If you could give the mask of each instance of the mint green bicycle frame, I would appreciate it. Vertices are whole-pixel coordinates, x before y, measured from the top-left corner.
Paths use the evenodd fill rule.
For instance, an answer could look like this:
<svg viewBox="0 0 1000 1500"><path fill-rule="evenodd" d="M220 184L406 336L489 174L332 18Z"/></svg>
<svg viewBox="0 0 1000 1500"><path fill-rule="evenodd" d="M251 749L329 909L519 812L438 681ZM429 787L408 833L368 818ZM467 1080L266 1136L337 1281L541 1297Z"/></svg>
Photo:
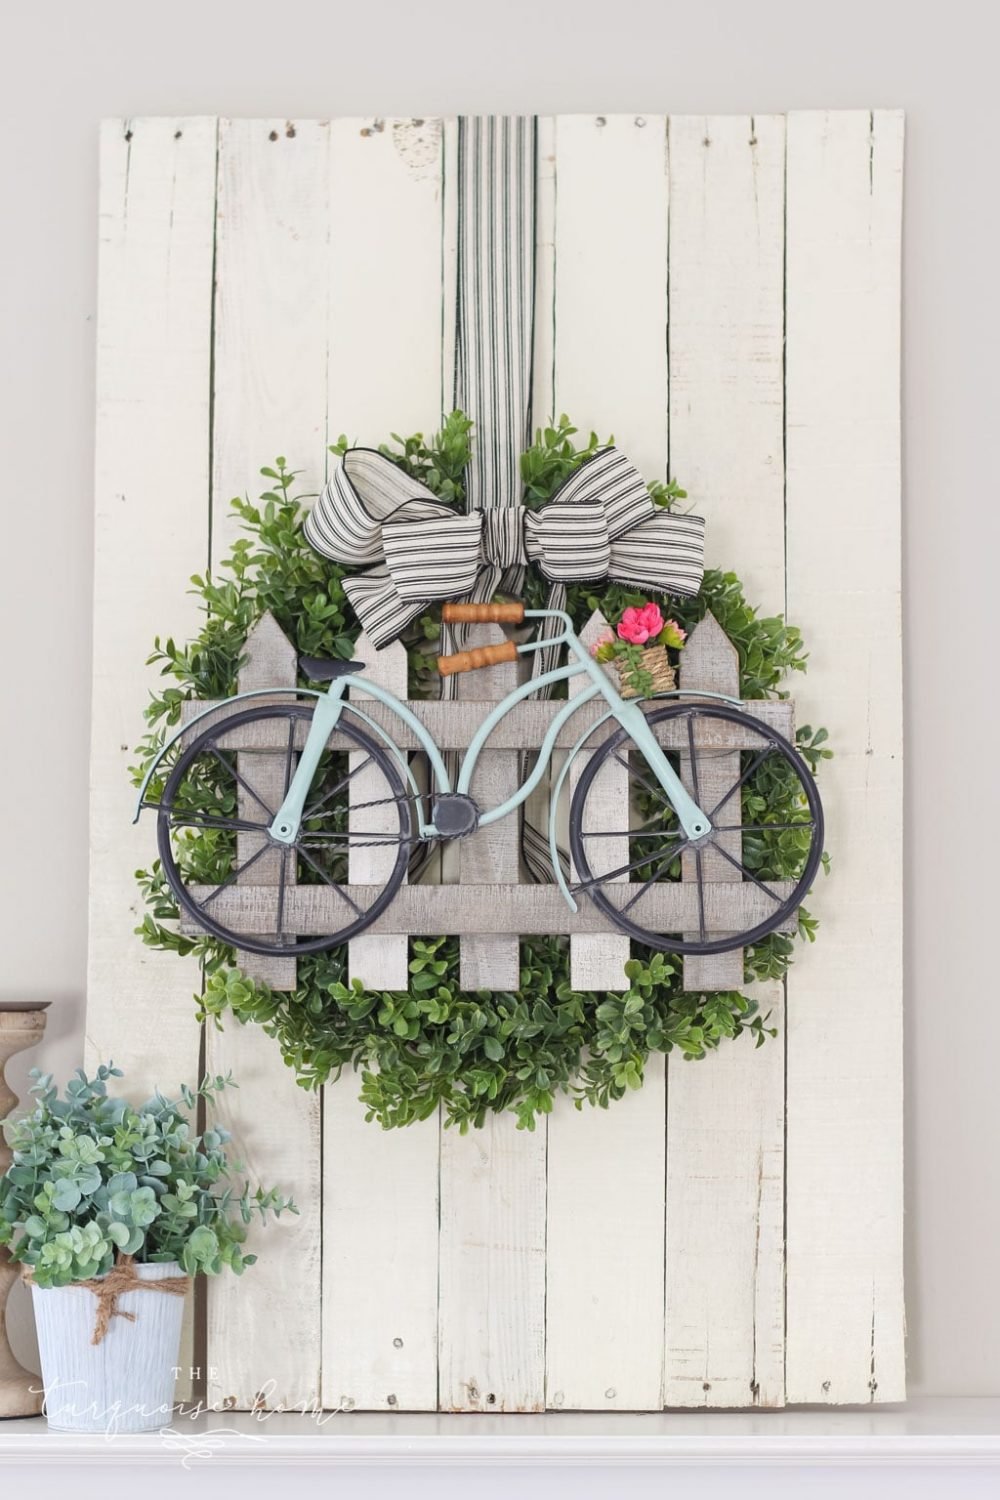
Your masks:
<svg viewBox="0 0 1000 1500"><path fill-rule="evenodd" d="M405 704L379 685L351 673L334 679L326 692L297 688L284 691L316 700L311 725L287 793L268 830L275 843L293 845L298 837L308 792L327 743L345 709L344 692L352 690L348 711L366 723L391 749L413 792L418 814L419 839L432 840L439 832L425 813L425 797L414 777L405 752L400 750L386 730L360 708L353 694L362 693L388 707L414 734L429 758L437 793L469 795L479 755L488 745L493 731L515 705L544 687L586 675L592 681L568 701L549 726L533 769L514 795L498 806L482 812L477 826L485 827L507 816L523 803L543 777L563 725L583 705L602 695L610 707L595 724L589 726L568 754L550 796L549 842L555 876L572 911L578 908L562 874L556 840L556 812L558 796L572 762L598 726L613 717L631 737L666 794L687 840L697 843L712 831L710 819L690 796L657 741L637 700L626 700L574 632L570 617L564 611L524 610L525 619L557 618L564 626L562 634L545 642L531 641L517 645L518 654L527 654L548 645L567 645L572 657L565 665L524 682L491 709L467 748L454 789L442 754L426 728ZM156 768L172 746L202 718L219 712L217 704L187 722L163 747L148 771L139 793L134 822L146 805L145 795ZM276 694L273 687L234 695L227 703ZM698 693L699 697L725 698L720 694Z"/></svg>

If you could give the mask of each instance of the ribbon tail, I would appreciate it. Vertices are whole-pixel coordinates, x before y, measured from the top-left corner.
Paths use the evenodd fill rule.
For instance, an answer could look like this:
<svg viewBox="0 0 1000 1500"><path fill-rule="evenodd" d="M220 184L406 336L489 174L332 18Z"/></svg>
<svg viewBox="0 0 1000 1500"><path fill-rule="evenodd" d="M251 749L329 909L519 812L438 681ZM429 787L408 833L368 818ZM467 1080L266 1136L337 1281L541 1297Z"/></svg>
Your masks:
<svg viewBox="0 0 1000 1500"><path fill-rule="evenodd" d="M535 883L552 884L555 875L552 866L547 832L536 823L529 813L527 804L522 804L519 815L521 852L525 868ZM532 677L536 678L557 666L561 647L555 644L553 638L561 634L562 626L558 620L546 619L541 622L541 628L537 638L548 643L533 653ZM551 583L545 607L551 610L566 610L567 590L563 583ZM521 759L521 775L524 780L529 773L536 757L525 753ZM559 846L558 856L564 875L569 878L569 858L567 852ZM551 685L537 690L533 696L542 699L551 697ZM551 765L549 772L543 779L543 788L551 788Z"/></svg>

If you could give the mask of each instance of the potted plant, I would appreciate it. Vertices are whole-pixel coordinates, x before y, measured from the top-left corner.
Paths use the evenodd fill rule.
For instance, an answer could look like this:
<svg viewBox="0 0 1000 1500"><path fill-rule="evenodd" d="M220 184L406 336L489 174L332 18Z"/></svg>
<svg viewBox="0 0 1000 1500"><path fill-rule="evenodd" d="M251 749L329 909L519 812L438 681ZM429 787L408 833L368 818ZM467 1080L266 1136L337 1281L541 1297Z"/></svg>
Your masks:
<svg viewBox="0 0 1000 1500"><path fill-rule="evenodd" d="M625 608L615 629L604 632L593 645L592 654L600 662L613 662L619 677L620 691L624 697L651 696L659 692L672 691L676 686L674 666L668 654L670 650L677 651L683 647L687 633L675 620L664 620L660 607L656 602L647 602L641 605Z"/></svg>
<svg viewBox="0 0 1000 1500"><path fill-rule="evenodd" d="M0 1181L0 1238L31 1284L49 1424L63 1429L139 1431L159 1427L170 1418L185 1294L196 1274L217 1275L225 1268L239 1274L257 1258L242 1249L250 1220L297 1209L275 1191L237 1184L242 1165L227 1155L228 1132L216 1126L198 1135L189 1121L201 1098L208 1104L233 1080L217 1076L171 1100L158 1093L140 1108L108 1093L108 1080L123 1077L121 1070L104 1064L91 1079L80 1069L60 1097L49 1076L32 1069L35 1109L3 1126L13 1161Z"/></svg>

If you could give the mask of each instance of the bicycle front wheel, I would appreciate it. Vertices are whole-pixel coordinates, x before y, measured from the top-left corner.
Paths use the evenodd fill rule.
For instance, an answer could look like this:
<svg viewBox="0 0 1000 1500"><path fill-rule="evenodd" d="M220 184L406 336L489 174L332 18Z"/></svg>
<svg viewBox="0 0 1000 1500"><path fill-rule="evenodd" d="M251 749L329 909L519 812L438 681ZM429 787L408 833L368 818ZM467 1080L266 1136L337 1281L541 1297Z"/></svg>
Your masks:
<svg viewBox="0 0 1000 1500"><path fill-rule="evenodd" d="M712 822L712 830L703 840L687 840L666 794L644 755L624 729L613 735L590 755L573 796L570 812L570 845L578 894L588 896L617 927L651 948L685 954L716 954L747 946L790 924L814 880L823 853L823 813L814 778L799 753L778 732L737 708L701 702L671 704L646 716L683 784Z"/></svg>
<svg viewBox="0 0 1000 1500"><path fill-rule="evenodd" d="M158 811L158 846L163 872L183 911L219 941L256 954L293 957L326 950L362 932L387 907L404 878L413 841L411 801L395 758L344 713L336 729L338 748L325 750L308 794L300 832L293 846L274 841L267 832L289 787L314 713L310 706L266 704L235 714L204 731L181 753L166 782ZM318 887L325 931L317 934L310 910ZM247 931L247 911L253 909L253 931Z"/></svg>

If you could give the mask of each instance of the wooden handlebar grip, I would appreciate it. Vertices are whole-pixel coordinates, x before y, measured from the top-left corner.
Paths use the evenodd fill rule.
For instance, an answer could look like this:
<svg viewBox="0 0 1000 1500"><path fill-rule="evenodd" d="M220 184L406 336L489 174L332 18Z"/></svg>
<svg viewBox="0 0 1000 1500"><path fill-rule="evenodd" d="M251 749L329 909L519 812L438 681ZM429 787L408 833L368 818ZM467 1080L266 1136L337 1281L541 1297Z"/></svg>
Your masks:
<svg viewBox="0 0 1000 1500"><path fill-rule="evenodd" d="M448 656L438 656L437 663L439 672L442 676L451 675L500 663L517 660L517 648L513 642L504 642L500 644L478 648Z"/></svg>
<svg viewBox="0 0 1000 1500"><path fill-rule="evenodd" d="M442 609L442 619L449 623L521 623L524 618L524 604L519 602L501 604L464 604L446 603Z"/></svg>

